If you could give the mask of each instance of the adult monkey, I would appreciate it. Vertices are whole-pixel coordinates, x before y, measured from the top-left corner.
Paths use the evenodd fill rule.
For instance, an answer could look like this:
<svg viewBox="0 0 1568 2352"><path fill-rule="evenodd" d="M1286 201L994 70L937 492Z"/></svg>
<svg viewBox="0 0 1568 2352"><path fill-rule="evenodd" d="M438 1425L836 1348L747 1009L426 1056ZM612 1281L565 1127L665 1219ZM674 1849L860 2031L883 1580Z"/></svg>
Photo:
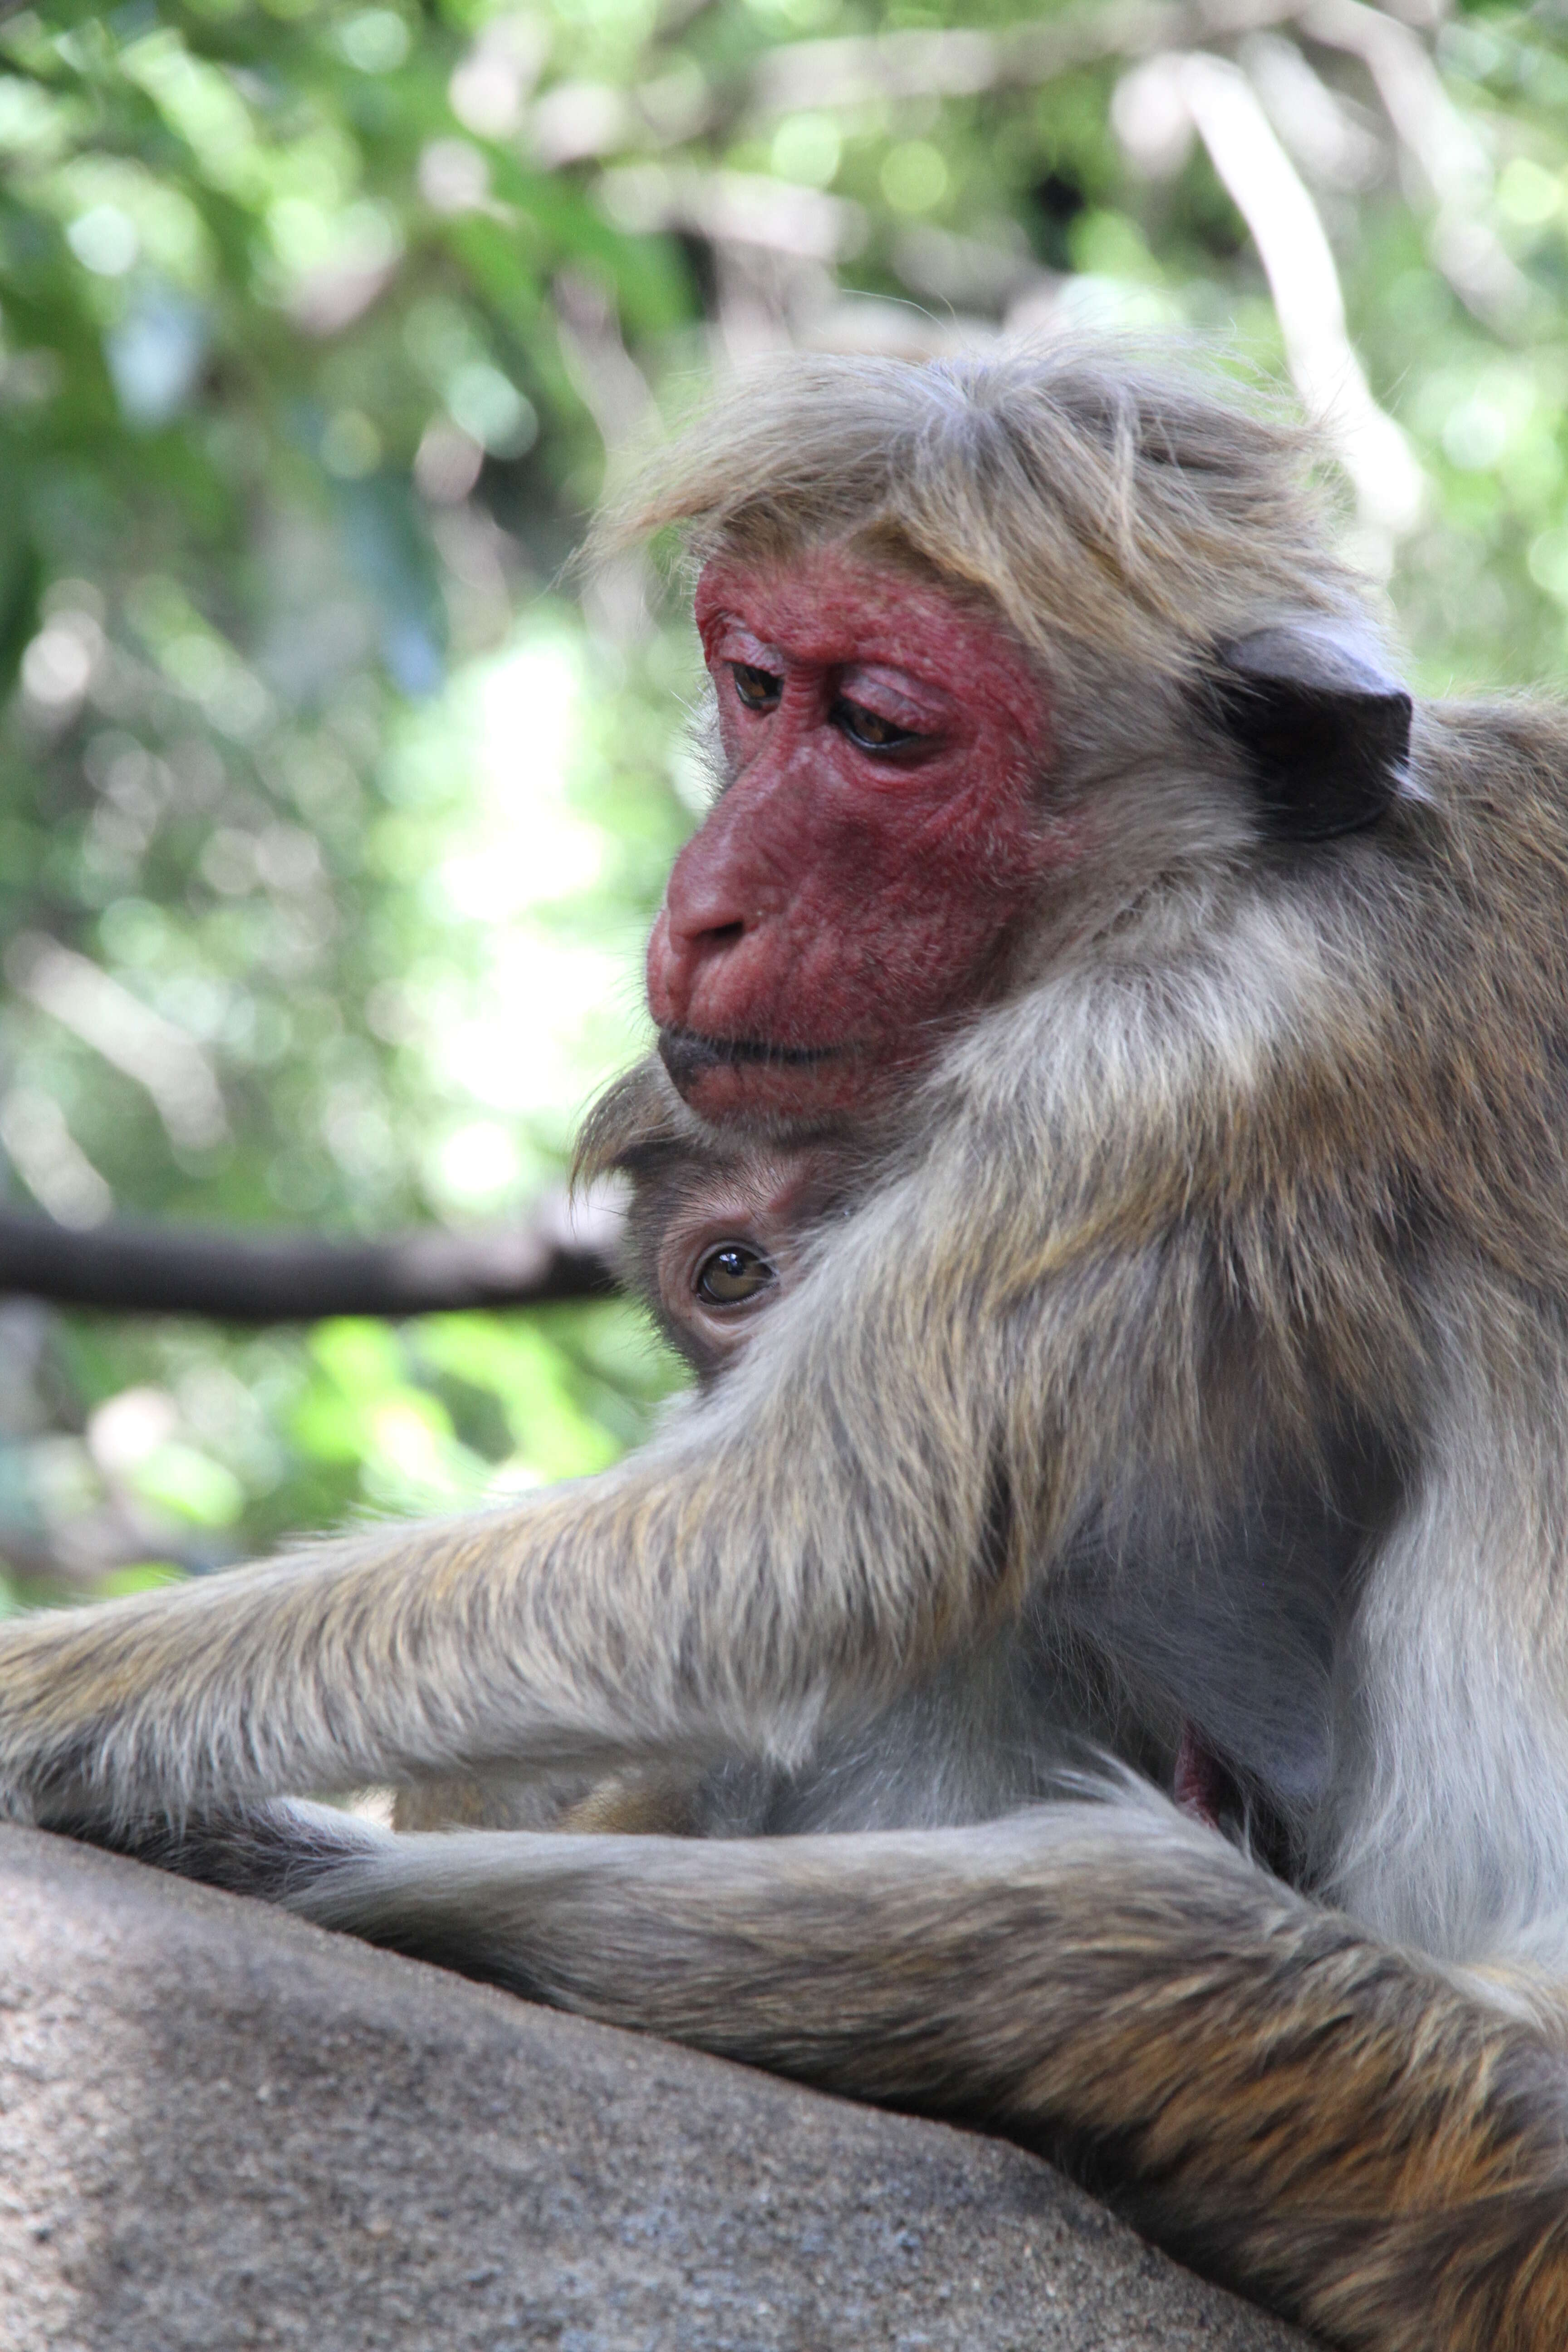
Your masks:
<svg viewBox="0 0 1568 2352"><path fill-rule="evenodd" d="M481 1521L370 1534L232 1580L4 1631L0 1748L12 1808L280 1895L306 1912L565 2001L870 2095L963 2114L1082 2154L1155 2235L1349 2345L1546 2352L1568 2339L1568 1710L1564 1704L1568 1259L1562 1090L1568 1060L1568 730L1548 713L1422 710L1385 677L1321 534L1291 436L1170 376L1041 356L944 369L810 361L731 403L675 453L640 520L692 519L707 565L698 596L731 781L677 869L649 963L666 1061L698 1113L752 1131L872 1124L879 1177L708 1398L634 1463ZM213 1817L279 1791L442 1771L745 1757L783 1778L766 1826L970 1820L1026 1793L1071 1732L1092 1734L1149 1779L986 1826L765 1839L378 1838L280 1811L239 1829ZM1256 1822L1280 1876L1161 1797L1183 1770Z"/></svg>

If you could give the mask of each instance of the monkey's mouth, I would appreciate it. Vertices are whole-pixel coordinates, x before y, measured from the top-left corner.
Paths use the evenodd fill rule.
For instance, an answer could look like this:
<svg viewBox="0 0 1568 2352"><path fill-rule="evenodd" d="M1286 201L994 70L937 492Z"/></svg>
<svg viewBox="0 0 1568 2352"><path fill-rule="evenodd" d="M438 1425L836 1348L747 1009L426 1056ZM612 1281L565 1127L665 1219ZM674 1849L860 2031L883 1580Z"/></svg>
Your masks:
<svg viewBox="0 0 1568 2352"><path fill-rule="evenodd" d="M780 1069L807 1069L841 1057L844 1047L793 1048L755 1040L711 1038L674 1025L661 1030L658 1039L658 1053L674 1085L682 1091L714 1068L756 1067Z"/></svg>

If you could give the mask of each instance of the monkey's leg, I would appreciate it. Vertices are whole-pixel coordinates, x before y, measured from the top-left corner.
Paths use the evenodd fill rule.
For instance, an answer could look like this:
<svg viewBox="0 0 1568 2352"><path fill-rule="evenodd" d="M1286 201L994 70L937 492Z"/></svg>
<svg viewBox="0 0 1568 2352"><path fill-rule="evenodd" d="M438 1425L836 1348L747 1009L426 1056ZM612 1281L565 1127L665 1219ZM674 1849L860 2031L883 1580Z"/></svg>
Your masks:
<svg viewBox="0 0 1568 2352"><path fill-rule="evenodd" d="M1373 2352L1560 2352L1568 2336L1568 2055L1517 2007L1489 2006L1422 1958L1375 1944L1344 1917L1315 1907L1152 1797L1052 1806L978 1830L725 1842L491 1834L407 1839L328 1828L326 1848L258 1865L249 1883L308 1916L601 2019L660 2033L860 2096L983 2124L1084 2161L1148 2232L1194 2263L1344 2344Z"/></svg>

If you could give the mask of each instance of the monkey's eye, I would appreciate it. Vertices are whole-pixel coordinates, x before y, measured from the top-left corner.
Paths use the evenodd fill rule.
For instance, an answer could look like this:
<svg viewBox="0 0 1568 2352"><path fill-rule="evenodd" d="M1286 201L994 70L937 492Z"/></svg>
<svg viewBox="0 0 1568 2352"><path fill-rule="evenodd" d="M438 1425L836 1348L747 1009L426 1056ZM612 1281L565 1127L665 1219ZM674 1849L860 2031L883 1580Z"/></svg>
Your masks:
<svg viewBox="0 0 1568 2352"><path fill-rule="evenodd" d="M883 751L898 749L920 740L915 731L902 727L864 706L842 697L835 705L830 715L832 723L860 748L871 751Z"/></svg>
<svg viewBox="0 0 1568 2352"><path fill-rule="evenodd" d="M699 1263L693 1280L698 1297L710 1306L724 1307L751 1302L777 1280L776 1270L770 1261L743 1242L722 1242L709 1251Z"/></svg>
<svg viewBox="0 0 1568 2352"><path fill-rule="evenodd" d="M780 698L782 682L779 677L759 667L742 663L731 663L731 668L738 698L748 709L760 712L769 711L776 708Z"/></svg>

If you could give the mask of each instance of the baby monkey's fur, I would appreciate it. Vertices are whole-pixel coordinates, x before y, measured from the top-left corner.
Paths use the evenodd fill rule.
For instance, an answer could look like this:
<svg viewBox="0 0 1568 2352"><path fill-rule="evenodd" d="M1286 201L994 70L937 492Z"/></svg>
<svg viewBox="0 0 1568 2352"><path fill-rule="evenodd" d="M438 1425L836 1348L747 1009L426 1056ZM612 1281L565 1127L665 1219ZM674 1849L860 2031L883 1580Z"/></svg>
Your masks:
<svg viewBox="0 0 1568 2352"><path fill-rule="evenodd" d="M238 1577L0 1628L0 1791L13 1814L107 1839L538 1996L874 2098L984 2123L1075 2158L1163 2243L1342 2343L1377 2352L1562 2352L1568 2323L1568 730L1550 709L1423 707L1386 797L1340 826L1359 739L1342 732L1314 834L1281 782L1296 745L1262 746L1229 648L1267 622L1308 648L1356 614L1287 430L1174 374L1068 352L931 368L812 360L746 389L682 445L627 526L690 520L701 549L774 560L831 541L1005 617L1049 690L1052 806L1084 817L1099 847L1071 894L1047 903L996 1003L964 1022L883 1122L742 1350L639 1456L602 1476L442 1527L375 1528ZM631 1769L688 1776L703 1836L391 1835L268 1800L314 1788ZM1170 1801L1194 1749L1215 1760L1212 1828Z"/></svg>

